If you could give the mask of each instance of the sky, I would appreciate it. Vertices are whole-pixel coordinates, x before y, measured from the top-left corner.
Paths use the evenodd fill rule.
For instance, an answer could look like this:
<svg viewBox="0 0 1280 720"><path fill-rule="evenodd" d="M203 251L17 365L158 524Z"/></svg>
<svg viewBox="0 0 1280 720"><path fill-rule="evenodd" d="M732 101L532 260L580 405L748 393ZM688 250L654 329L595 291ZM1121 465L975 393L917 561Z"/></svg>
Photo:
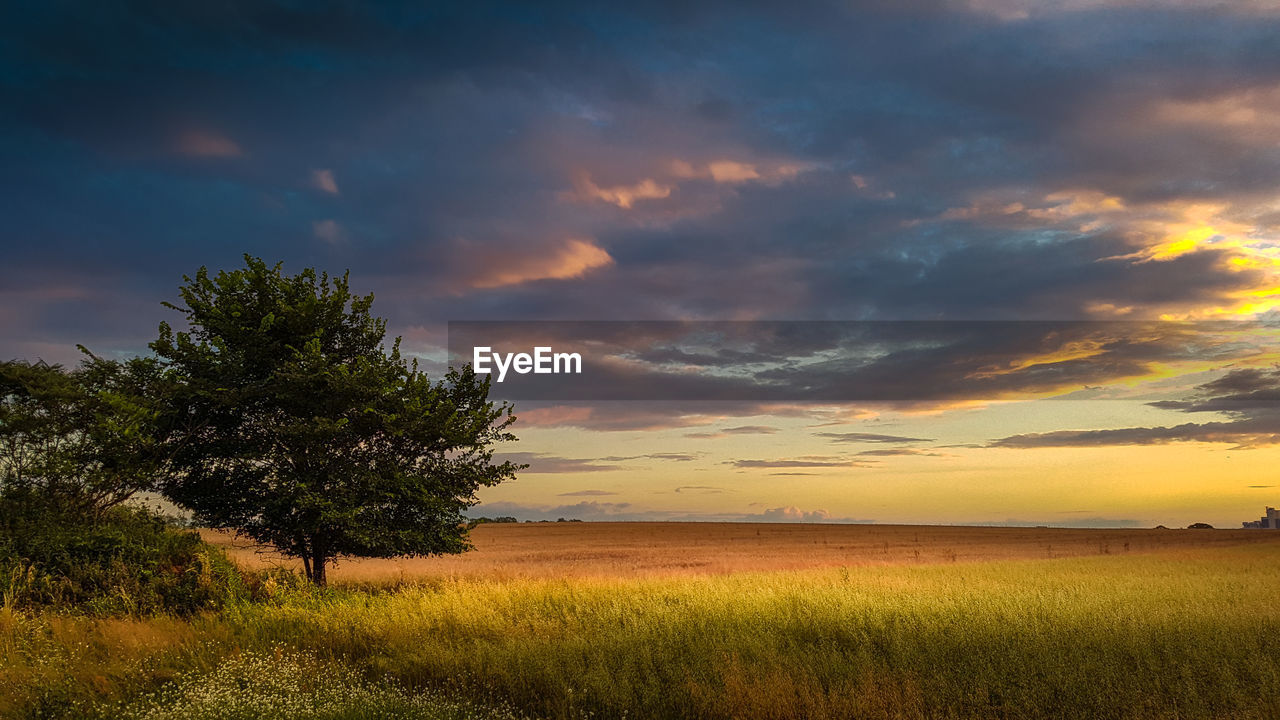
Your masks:
<svg viewBox="0 0 1280 720"><path fill-rule="evenodd" d="M662 390L649 399L516 400L518 442L504 451L531 466L514 482L483 491L477 513L534 518L1033 524L1084 526L1235 525L1280 502L1280 351L1280 1L883 0L869 2L395 3L251 2L9 3L0 13L0 358L77 363L76 343L108 356L145 354L186 273L240 267L245 252L296 270L350 271L353 290L375 294L374 310L428 368L445 364L449 321L733 321L743 335L697 339L657 332L618 340L620 324L598 323L613 381ZM916 332L859 344L811 331L824 326Z"/></svg>

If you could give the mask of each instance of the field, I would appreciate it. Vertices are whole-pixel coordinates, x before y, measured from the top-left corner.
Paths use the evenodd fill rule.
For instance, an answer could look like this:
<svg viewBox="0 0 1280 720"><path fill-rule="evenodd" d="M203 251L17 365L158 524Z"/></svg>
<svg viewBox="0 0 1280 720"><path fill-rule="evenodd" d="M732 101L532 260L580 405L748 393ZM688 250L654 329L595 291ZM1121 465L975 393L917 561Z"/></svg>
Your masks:
<svg viewBox="0 0 1280 720"><path fill-rule="evenodd" d="M341 562L331 573L331 580L339 584L390 583L426 578L506 579L580 577L621 578L698 575L843 567L1056 558L1132 553L1270 542L1270 534L1244 530L1188 531L1183 530L1109 529L731 523L675 523L557 523L483 524L471 532L475 550L462 555L412 559L360 559ZM225 533L204 531L205 540L228 549L236 560L249 567L298 567L273 553L263 553Z"/></svg>
<svg viewBox="0 0 1280 720"><path fill-rule="evenodd" d="M481 526L475 533L476 551L460 558L344 562L333 574L335 587L321 594L282 585L271 601L243 604L189 620L165 617L103 619L0 611L0 712L9 716L197 717L1000 718L1280 718L1280 533L1249 531L1068 530L991 528L553 523ZM246 565L277 562L220 537Z"/></svg>

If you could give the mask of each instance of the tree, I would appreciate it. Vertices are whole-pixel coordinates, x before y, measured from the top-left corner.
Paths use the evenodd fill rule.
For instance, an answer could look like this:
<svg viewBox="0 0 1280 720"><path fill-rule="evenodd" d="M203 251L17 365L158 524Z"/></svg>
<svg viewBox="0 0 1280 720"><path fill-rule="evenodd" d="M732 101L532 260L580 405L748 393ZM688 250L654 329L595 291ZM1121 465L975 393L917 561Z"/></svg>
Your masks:
<svg viewBox="0 0 1280 720"><path fill-rule="evenodd" d="M476 502L475 491L511 478L524 466L493 462L494 445L516 439L507 429L515 421L511 406L488 401L489 383L467 366L435 382L401 357L399 337L388 352L384 349L385 321L371 315L372 297L351 294L346 273L338 279L307 269L292 277L246 254L246 268L211 276L204 267L180 289L183 305L165 304L183 314L190 330L177 333L165 322L151 347L173 381L164 427L173 462L162 489L168 499L193 511L201 523L232 530L301 560L307 577L318 586L325 583L327 565L342 556L390 557L456 553L469 548L464 510Z"/></svg>
<svg viewBox="0 0 1280 720"><path fill-rule="evenodd" d="M74 372L57 365L12 361L0 363L0 485L35 493L71 512L98 514L154 486L163 461L155 427L154 387L158 380L158 366L154 360L137 358L124 362L105 360L85 351L88 358Z"/></svg>

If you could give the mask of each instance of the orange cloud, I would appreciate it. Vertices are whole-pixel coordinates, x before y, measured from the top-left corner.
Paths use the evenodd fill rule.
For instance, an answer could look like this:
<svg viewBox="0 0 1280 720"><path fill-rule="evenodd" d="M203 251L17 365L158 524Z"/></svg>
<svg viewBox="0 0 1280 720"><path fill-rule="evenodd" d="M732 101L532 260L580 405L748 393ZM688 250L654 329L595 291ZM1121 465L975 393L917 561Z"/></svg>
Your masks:
<svg viewBox="0 0 1280 720"><path fill-rule="evenodd" d="M645 179L636 184L617 186L606 188L597 185L586 172L580 172L575 179L575 191L567 195L568 199L581 200L601 200L624 209L630 209L637 200L668 198L672 191L672 186L659 184L651 179Z"/></svg>
<svg viewBox="0 0 1280 720"><path fill-rule="evenodd" d="M1022 193L996 192L983 195L967 206L948 209L938 216L938 220L972 220L995 226L1037 226L1049 223L1074 223L1081 232L1098 228L1100 221L1127 210L1123 199L1094 190L1074 189L1050 193L1038 199L1022 197ZM908 224L918 224L918 220Z"/></svg>
<svg viewBox="0 0 1280 720"><path fill-rule="evenodd" d="M1255 228L1226 218L1226 212L1229 208L1227 204L1180 201L1175 200L1146 208L1145 217L1136 218L1131 221L1128 238L1141 249L1120 258L1130 258L1140 262L1168 260L1212 246L1221 249L1241 250L1249 245L1248 237Z"/></svg>
<svg viewBox="0 0 1280 720"><path fill-rule="evenodd" d="M987 378L1015 373L1035 367L1091 358L1102 355L1106 351L1105 340L1095 338L1065 342L1058 348L1020 358L1012 358L1002 366L990 366L969 374L967 377L975 379Z"/></svg>
<svg viewBox="0 0 1280 720"><path fill-rule="evenodd" d="M483 289L514 285L536 280L578 278L593 270L611 265L615 262L607 252L589 240L569 239L561 246L553 250L513 255L508 252L487 257L482 270L471 279L470 287Z"/></svg>
<svg viewBox="0 0 1280 720"><path fill-rule="evenodd" d="M759 179L760 175L754 165L730 161L718 161L710 163L707 167L709 173L716 182L733 183Z"/></svg>
<svg viewBox="0 0 1280 720"><path fill-rule="evenodd" d="M686 179L708 178L717 183L726 184L738 184L746 182L763 182L767 184L775 184L793 179L803 171L810 169L810 165L805 163L785 162L768 163L764 162L750 163L727 159L714 160L699 168L686 160L674 159L669 164L669 171L674 177Z"/></svg>
<svg viewBox="0 0 1280 720"><path fill-rule="evenodd" d="M1121 306L1114 303L1102 302L1091 302L1086 305L1084 309L1088 313L1093 316L1110 317L1122 317L1130 315L1134 312L1134 307L1130 305Z"/></svg>

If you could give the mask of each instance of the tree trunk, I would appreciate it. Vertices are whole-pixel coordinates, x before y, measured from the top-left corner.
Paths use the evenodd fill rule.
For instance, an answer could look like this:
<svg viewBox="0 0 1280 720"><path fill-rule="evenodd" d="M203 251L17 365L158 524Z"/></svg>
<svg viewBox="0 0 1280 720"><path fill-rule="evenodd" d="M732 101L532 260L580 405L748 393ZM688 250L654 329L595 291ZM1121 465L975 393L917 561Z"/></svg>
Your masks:
<svg viewBox="0 0 1280 720"><path fill-rule="evenodd" d="M316 552L311 559L311 580L314 585L318 587L324 587L326 584L326 569L327 559L321 552Z"/></svg>

